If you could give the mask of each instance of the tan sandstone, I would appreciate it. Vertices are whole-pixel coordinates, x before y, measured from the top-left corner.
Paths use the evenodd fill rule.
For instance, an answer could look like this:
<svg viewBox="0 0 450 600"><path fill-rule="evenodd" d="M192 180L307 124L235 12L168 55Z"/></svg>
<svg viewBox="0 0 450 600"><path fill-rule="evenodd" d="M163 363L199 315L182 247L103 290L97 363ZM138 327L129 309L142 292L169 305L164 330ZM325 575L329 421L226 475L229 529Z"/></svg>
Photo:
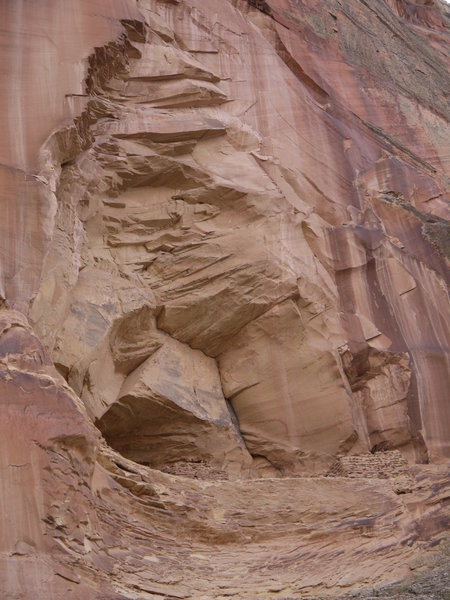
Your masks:
<svg viewBox="0 0 450 600"><path fill-rule="evenodd" d="M436 595L447 588L439 567L448 528L448 470L450 454L448 264L448 171L449 15L441 0L346 0L75 0L68 3L19 1L2 3L0 103L2 124L0 147L0 470L0 596L6 600L202 598L333 598L392 583L434 577Z"/></svg>

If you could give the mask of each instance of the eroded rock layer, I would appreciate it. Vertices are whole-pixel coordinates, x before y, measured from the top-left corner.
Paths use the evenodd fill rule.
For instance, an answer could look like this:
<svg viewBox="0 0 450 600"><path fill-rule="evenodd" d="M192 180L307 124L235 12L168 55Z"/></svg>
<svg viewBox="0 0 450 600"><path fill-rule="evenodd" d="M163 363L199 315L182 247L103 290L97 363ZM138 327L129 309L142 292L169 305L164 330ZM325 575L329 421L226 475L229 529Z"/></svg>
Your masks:
<svg viewBox="0 0 450 600"><path fill-rule="evenodd" d="M39 6L20 0L1 7L5 29L1 34L5 71L0 87L4 134L0 146L0 372L2 422L0 588L3 598L274 598L329 597L430 573L445 552L450 444L448 276L448 63L448 16L441 2L305 0L152 0L76 1L65 7L51 0Z"/></svg>

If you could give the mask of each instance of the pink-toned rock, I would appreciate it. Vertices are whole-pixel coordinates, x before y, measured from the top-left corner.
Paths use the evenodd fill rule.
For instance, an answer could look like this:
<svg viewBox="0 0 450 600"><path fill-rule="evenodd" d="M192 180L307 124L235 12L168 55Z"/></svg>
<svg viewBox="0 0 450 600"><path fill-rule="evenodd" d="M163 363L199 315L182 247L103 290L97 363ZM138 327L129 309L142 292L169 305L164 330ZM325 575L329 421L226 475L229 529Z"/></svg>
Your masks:
<svg viewBox="0 0 450 600"><path fill-rule="evenodd" d="M2 45L0 175L0 409L3 426L0 459L0 596L5 599L118 598L221 598L330 597L407 578L410 570L429 574L445 551L450 440L448 278L448 17L441 1L388 0L371 4L349 0L207 0L77 0L64 7L53 0L38 5L20 0L2 6ZM447 586L439 577L432 584L437 595Z"/></svg>

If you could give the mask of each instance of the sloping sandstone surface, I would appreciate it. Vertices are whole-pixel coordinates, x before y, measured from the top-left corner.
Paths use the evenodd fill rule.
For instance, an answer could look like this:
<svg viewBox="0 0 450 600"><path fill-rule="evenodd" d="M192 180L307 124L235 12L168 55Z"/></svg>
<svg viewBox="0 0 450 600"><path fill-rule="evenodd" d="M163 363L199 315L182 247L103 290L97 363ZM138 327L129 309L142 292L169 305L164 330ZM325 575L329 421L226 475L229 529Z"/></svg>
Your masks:
<svg viewBox="0 0 450 600"><path fill-rule="evenodd" d="M406 593L417 588L445 598L450 454L448 260L449 92L449 14L442 1L378 0L78 0L69 2L2 2L0 102L3 128L0 145L0 404L2 428L0 462L0 595L2 599L309 598Z"/></svg>

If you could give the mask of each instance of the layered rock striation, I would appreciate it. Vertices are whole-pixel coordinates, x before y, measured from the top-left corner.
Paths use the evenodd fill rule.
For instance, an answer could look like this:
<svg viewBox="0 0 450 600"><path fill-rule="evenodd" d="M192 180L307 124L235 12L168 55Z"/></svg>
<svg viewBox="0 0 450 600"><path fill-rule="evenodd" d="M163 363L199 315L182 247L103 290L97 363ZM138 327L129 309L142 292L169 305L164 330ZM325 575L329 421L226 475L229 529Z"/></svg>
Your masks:
<svg viewBox="0 0 450 600"><path fill-rule="evenodd" d="M448 272L448 15L440 2L245 0L127 0L79 2L66 11L53 0L39 8L23 1L5 4L3 43L5 75L0 84L5 136L1 143L0 302L0 357L3 436L1 514L9 516L0 552L0 590L5 598L215 598L336 597L341 593L404 578L441 544L448 524L446 471L450 454ZM389 480L389 465L402 469L402 485Z"/></svg>

